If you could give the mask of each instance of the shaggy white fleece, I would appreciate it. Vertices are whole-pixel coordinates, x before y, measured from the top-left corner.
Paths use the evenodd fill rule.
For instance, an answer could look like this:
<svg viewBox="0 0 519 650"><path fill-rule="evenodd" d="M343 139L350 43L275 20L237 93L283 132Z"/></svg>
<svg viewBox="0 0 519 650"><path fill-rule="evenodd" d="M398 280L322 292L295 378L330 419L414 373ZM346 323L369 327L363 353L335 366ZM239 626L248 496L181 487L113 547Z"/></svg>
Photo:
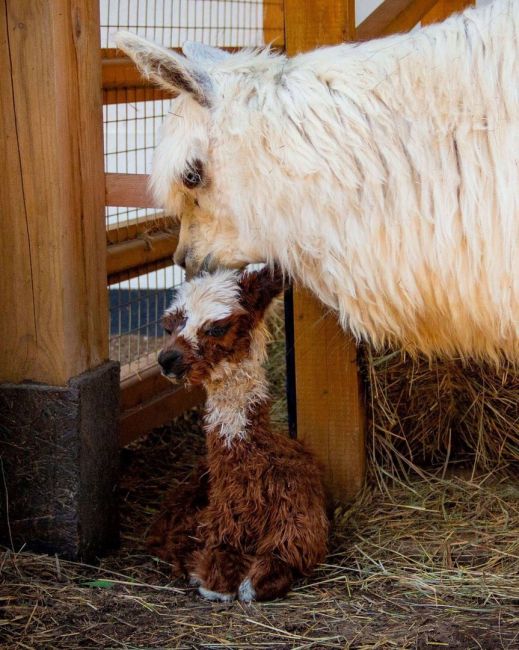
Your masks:
<svg viewBox="0 0 519 650"><path fill-rule="evenodd" d="M152 182L159 200L183 220L179 256L196 268L210 253L213 261L232 266L259 260L278 261L291 276L312 290L326 305L337 311L343 327L379 346L389 342L426 355L465 356L500 362L504 358L519 360L519 1L499 0L481 9L470 9L444 22L410 33L364 43L325 48L289 59L262 51L225 56L203 48L187 48L191 61L131 35L121 33L118 45L136 60L141 70L176 94L156 155ZM182 174L195 159L203 163L203 182L192 190L182 185Z"/></svg>

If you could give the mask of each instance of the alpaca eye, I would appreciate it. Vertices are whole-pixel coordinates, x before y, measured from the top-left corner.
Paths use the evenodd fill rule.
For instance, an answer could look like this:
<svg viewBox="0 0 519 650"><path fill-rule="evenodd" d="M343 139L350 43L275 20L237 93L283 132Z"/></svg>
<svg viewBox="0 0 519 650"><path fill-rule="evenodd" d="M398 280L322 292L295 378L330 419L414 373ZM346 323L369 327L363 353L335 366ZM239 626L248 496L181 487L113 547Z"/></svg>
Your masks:
<svg viewBox="0 0 519 650"><path fill-rule="evenodd" d="M229 329L229 325L216 325L209 328L205 331L205 334L212 337L220 337L224 335Z"/></svg>
<svg viewBox="0 0 519 650"><path fill-rule="evenodd" d="M183 183L186 187L190 189L194 189L202 183L203 177L203 166L201 161L197 159L192 162L186 170L183 175L182 179Z"/></svg>
<svg viewBox="0 0 519 650"><path fill-rule="evenodd" d="M172 334L172 330L165 328L164 329L165 333L169 336Z"/></svg>

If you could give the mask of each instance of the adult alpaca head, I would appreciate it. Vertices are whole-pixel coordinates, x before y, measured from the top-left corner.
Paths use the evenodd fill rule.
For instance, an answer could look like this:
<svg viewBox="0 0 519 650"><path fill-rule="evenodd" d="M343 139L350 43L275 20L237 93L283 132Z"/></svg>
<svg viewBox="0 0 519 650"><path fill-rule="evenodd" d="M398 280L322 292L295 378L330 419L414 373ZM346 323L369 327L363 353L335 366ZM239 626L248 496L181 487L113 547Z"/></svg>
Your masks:
<svg viewBox="0 0 519 650"><path fill-rule="evenodd" d="M158 201L181 219L181 236L175 260L193 272L205 264L240 267L249 262L274 261L337 312L344 327L378 345L393 343L426 355L469 356L498 362L504 357L519 360L519 147L519 103L517 99L519 3L509 0L501 0L415 32L370 42L326 48L291 58L247 50L230 56L213 48L187 47L187 58L123 32L116 41L148 77L170 90L175 99L155 155L152 182Z"/></svg>

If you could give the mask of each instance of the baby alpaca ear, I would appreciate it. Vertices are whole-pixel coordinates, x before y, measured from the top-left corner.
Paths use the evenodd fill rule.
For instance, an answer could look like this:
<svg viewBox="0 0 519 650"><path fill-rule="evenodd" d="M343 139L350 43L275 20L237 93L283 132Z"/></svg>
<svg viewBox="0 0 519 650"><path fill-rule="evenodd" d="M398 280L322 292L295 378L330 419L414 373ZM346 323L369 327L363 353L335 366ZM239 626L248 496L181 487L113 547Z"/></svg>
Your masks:
<svg viewBox="0 0 519 650"><path fill-rule="evenodd" d="M270 305L273 300L282 292L284 284L284 276L279 266L275 265L272 267L266 266L257 271L245 271L242 275L239 281L241 292L240 302L249 311L255 311L263 313Z"/></svg>
<svg viewBox="0 0 519 650"><path fill-rule="evenodd" d="M183 56L129 32L119 31L115 36L115 42L118 48L127 54L134 62L142 74L156 84L171 92L174 97L183 92L190 94L201 106L209 107L212 93L212 84L209 76L204 70L193 62L189 61Z"/></svg>

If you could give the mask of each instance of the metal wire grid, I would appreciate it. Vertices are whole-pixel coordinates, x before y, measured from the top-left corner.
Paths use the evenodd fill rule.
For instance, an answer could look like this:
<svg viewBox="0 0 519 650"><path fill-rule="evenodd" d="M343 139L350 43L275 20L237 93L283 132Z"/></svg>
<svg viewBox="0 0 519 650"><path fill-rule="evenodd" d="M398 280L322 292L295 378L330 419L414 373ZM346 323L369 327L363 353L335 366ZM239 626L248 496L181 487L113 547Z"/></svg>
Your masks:
<svg viewBox="0 0 519 650"><path fill-rule="evenodd" d="M160 322L162 314L172 301L173 288L183 282L183 272L179 267L172 266L153 270L136 278L121 281L110 287L110 328L112 334L110 338L110 358L119 360L122 367L122 377L135 373L155 362L157 351L163 346L164 334Z"/></svg>
<svg viewBox="0 0 519 650"><path fill-rule="evenodd" d="M149 101L133 101L136 90L130 88L116 90L121 102L104 105L105 172L150 174L152 158L160 126L169 107L169 100L161 99ZM155 209L145 209L121 207L106 207L106 217L110 243L127 240L129 222L138 217L151 218L162 215Z"/></svg>
<svg viewBox="0 0 519 650"><path fill-rule="evenodd" d="M127 29L168 47L180 47L185 40L196 40L217 46L258 46L263 44L263 10L266 5L279 5L281 0L101 0L101 39L102 47L114 47L110 36L118 29Z"/></svg>

